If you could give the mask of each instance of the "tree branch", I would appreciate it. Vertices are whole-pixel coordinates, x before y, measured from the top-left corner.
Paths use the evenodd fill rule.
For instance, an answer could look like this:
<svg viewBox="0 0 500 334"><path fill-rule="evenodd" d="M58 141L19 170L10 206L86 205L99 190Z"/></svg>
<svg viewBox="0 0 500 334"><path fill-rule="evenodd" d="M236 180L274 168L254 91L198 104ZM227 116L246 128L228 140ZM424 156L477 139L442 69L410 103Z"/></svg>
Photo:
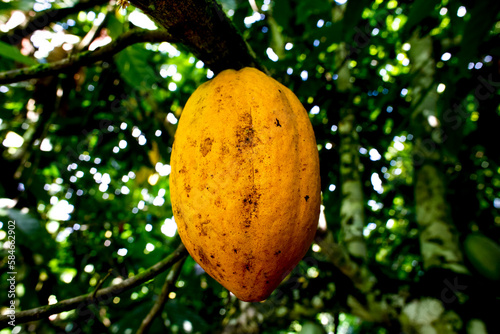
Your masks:
<svg viewBox="0 0 500 334"><path fill-rule="evenodd" d="M142 10L156 22L178 38L196 57L204 62L210 69L216 73L229 68L238 69L245 67L255 67L260 68L249 47L215 0L132 0L131 3Z"/></svg>
<svg viewBox="0 0 500 334"><path fill-rule="evenodd" d="M331 230L323 233L316 233L315 240L321 248L321 252L326 256L328 260L332 263L345 275L352 281L355 287L364 293L366 293L371 290L376 281L375 276L363 265L361 265L351 259L346 249L341 245L335 242Z"/></svg>
<svg viewBox="0 0 500 334"><path fill-rule="evenodd" d="M187 252L182 242L177 249L164 259L154 265L143 272L125 280L118 284L99 290L95 294L94 292L64 300L58 303L52 305L48 305L24 311L16 312L15 317L16 323L24 323L41 319L51 315L86 306L92 303L108 300L149 280L160 274L187 256ZM10 319L8 315L0 315L0 328L5 327Z"/></svg>
<svg viewBox="0 0 500 334"><path fill-rule="evenodd" d="M156 302L148 314L143 320L136 334L143 334L148 333L151 326L154 320L161 312L167 299L169 294L175 287L175 283L179 276L183 266L185 258L174 264L174 265L168 275L162 288L162 290Z"/></svg>
<svg viewBox="0 0 500 334"><path fill-rule="evenodd" d="M129 46L133 44L145 42L161 42L166 41L174 43L179 41L165 30L157 30L153 31L138 29L132 29L119 36L115 41L94 51L89 51L75 54L63 60L51 63L32 66L0 73L0 84L7 84L47 76L54 75L68 69L72 68L85 66L112 56Z"/></svg>
<svg viewBox="0 0 500 334"><path fill-rule="evenodd" d="M0 36L1 41L14 45L18 44L22 39L32 34L34 31L42 29L50 24L50 23L59 21L71 14L77 13L94 7L100 5L107 3L110 0L89 0L80 2L71 7L47 10L39 14L27 22L27 24L13 30Z"/></svg>

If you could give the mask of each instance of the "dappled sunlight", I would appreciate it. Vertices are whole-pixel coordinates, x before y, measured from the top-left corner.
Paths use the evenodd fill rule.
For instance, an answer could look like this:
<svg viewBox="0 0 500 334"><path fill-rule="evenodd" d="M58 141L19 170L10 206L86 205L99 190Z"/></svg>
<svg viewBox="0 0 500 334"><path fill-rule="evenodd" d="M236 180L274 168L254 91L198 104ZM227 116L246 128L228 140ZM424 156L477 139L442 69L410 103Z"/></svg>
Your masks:
<svg viewBox="0 0 500 334"><path fill-rule="evenodd" d="M174 237L176 233L177 229L177 226L173 217L171 219L169 218L166 219L161 227L161 232L166 236L170 237Z"/></svg>
<svg viewBox="0 0 500 334"><path fill-rule="evenodd" d="M155 30L159 28L156 25L148 16L136 9L137 10L135 10L129 14L128 18L130 22L139 27L144 29L151 30Z"/></svg>
<svg viewBox="0 0 500 334"><path fill-rule="evenodd" d="M486 7L498 8L498 3L437 3L375 0L364 4L346 0L325 1L249 1L222 1L206 12L243 36L259 66L298 96L314 129L321 168L321 203L317 233L305 257L268 299L260 303L239 303L234 295L212 280L192 258L188 258L172 283L152 329L180 333L250 331L243 325L254 324L263 332L299 333L317 330L329 333L371 332L384 334L391 328L405 332L441 328L460 333L473 325L462 309L476 308L481 329L488 304L494 305L493 281L483 278L463 240L472 233L481 233L498 244L500 221L500 164L494 129L498 122L498 50L493 48L500 32L498 17ZM152 9L98 2L71 10L76 3L39 0L34 2L4 1L0 9L0 72L48 68L51 62L67 63L84 52L92 56L112 47L131 30L148 34L149 42L136 43L86 63L78 63L44 76L37 75L0 83L0 136L4 176L0 191L0 249L6 254L16 244L17 289L14 300L20 311L107 289L142 274L174 252L180 241L174 215L170 197L170 178L174 173L170 156L177 129L187 100L198 86L216 76L224 66L248 66L238 63L249 51L233 54L234 42L222 53L215 44L209 51L180 43L176 31L169 31L175 38L150 39L164 28ZM162 293L162 284L174 274L163 273L126 292L92 301L90 320L83 316L85 309L46 315L41 320L19 325L20 331L52 333L58 331L133 333ZM468 273L466 288L454 293L445 282L463 287L463 277L447 268L448 254L458 254ZM36 17L63 8L68 13L46 24ZM366 258L353 256L348 246L353 240L366 248ZM9 239L8 221L16 220L16 242ZM430 272L426 253L440 253ZM219 268L219 254L204 254L213 266ZM422 282L433 285L424 299L418 287ZM444 295L458 298L459 309L439 296ZM251 215L274 215L258 205ZM485 305L475 304L475 292L480 291ZM423 316L428 309L437 310L433 316ZM183 32L195 25L181 23ZM252 249L241 250L252 260ZM241 251L230 244L227 252ZM242 217L231 217L237 225ZM256 142L254 151L264 147Z"/></svg>
<svg viewBox="0 0 500 334"><path fill-rule="evenodd" d="M24 22L26 18L25 14L21 11L13 11L9 19L6 23L0 24L0 31L4 32L4 33L9 31L10 30L15 28Z"/></svg>
<svg viewBox="0 0 500 334"><path fill-rule="evenodd" d="M74 206L70 204L65 200L58 201L56 197L54 196L53 195L54 200L51 199L52 208L48 211L47 215L50 219L55 220L62 221L66 221L70 219L70 215L74 210Z"/></svg>
<svg viewBox="0 0 500 334"><path fill-rule="evenodd" d="M19 148L23 145L24 141L24 138L15 132L9 131L5 137L5 138L2 143L2 145L8 148Z"/></svg>

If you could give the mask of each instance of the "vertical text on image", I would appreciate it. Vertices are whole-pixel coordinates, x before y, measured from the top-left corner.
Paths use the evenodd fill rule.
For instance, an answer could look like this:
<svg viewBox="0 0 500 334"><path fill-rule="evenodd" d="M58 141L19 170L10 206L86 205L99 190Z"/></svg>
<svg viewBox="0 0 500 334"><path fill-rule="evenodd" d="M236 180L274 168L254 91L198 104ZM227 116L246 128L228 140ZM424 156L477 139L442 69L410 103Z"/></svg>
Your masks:
<svg viewBox="0 0 500 334"><path fill-rule="evenodd" d="M16 257L16 253L15 232L16 224L15 220L8 220L7 232L9 245L8 250L8 260L7 264L9 272L7 272L8 276L7 280L9 284L8 285L8 290L7 294L9 301L8 315L10 320L9 323L13 328L15 325L15 313L16 307L15 303L16 291L16 268L15 263Z"/></svg>

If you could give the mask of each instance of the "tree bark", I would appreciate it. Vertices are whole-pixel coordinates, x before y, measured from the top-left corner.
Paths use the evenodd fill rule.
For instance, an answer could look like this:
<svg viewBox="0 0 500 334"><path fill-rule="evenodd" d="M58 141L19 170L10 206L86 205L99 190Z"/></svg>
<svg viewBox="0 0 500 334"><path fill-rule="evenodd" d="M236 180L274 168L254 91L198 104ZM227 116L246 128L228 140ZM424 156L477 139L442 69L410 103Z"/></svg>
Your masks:
<svg viewBox="0 0 500 334"><path fill-rule="evenodd" d="M349 255L362 261L366 260L367 254L366 244L363 235L363 231L365 223L364 212L364 198L359 170L360 165L359 156L359 136L355 129L355 115L353 110L349 109L341 109L341 119L339 123L340 147L340 172L342 199L340 214L341 214L341 241L344 244ZM350 80L351 75L346 61L348 54L345 44L341 44L337 50L336 61L338 70L337 89L341 92L347 92L353 89Z"/></svg>
<svg viewBox="0 0 500 334"><path fill-rule="evenodd" d="M454 225L450 221L449 207L445 198L445 186L443 178L444 176L435 165L427 163L417 171L415 188L416 202L416 216L417 222L420 228L420 238L421 252L425 269L436 267L448 269L458 273L469 273L463 262L463 258L458 241L458 235Z"/></svg>
<svg viewBox="0 0 500 334"><path fill-rule="evenodd" d="M410 40L411 48L409 56L415 70L415 76L411 83L412 113L412 130L416 138L413 150L413 155L415 174L415 204L416 220L419 227L420 250L426 275L430 275L431 269L443 271L445 276L454 277L458 274L467 274L468 270L464 265L456 229L451 219L450 209L446 199L446 188L444 176L440 170L442 156L440 146L440 138L435 135L440 126L437 116L439 94L434 80L436 66L432 54L432 40L430 36L422 38L415 36ZM453 308L448 306L443 296L444 289L438 297L416 299L405 305L400 316L402 327L405 331L415 333L435 333L442 332L442 328L446 328L446 333L457 333L466 327L463 321ZM436 282L436 278L431 275L432 282Z"/></svg>
<svg viewBox="0 0 500 334"><path fill-rule="evenodd" d="M171 42L177 42L177 40L170 34L167 31L161 30L152 31L139 29L133 29L124 33L111 43L99 48L94 51L88 51L74 54L65 59L45 64L41 64L30 67L21 68L0 73L0 84L6 84L54 75L68 70L85 66L110 58L122 50L131 45L138 43L149 42L153 43L166 41Z"/></svg>
<svg viewBox="0 0 500 334"><path fill-rule="evenodd" d="M170 293L175 290L175 284L180 274L185 261L186 257L185 257L173 265L172 268L168 274L165 281L160 294L157 300L150 311L142 321L141 325L136 333L137 334L144 334L148 333L154 321L157 317L161 315L162 311Z"/></svg>
<svg viewBox="0 0 500 334"><path fill-rule="evenodd" d="M212 0L132 0L131 3L148 15L156 22L174 36L179 39L182 44L216 74L226 69L240 69L244 67L255 67L260 68L247 44L223 11L219 4Z"/></svg>
<svg viewBox="0 0 500 334"><path fill-rule="evenodd" d="M182 242L177 249L167 257L141 273L127 279L118 284L111 286L83 295L64 300L56 304L43 306L36 308L18 312L15 313L16 323L24 323L37 320L66 311L76 309L81 309L92 303L103 301L109 301L112 297L131 289L147 281L152 279L166 270L188 255L187 251ZM0 326L6 326L9 320L9 315L0 315Z"/></svg>
<svg viewBox="0 0 500 334"><path fill-rule="evenodd" d="M412 94L413 118L421 120L421 122L412 122L421 125L416 131L420 131L413 151L416 179L415 188L416 210L416 217L420 230L420 243L424 269L428 269L433 267L449 269L457 273L469 273L463 262L463 257L459 247L457 232L450 216L449 207L446 200L444 176L437 167L441 158L439 143L440 138L432 135L439 132L434 130L439 129L440 123L430 124L429 120L435 119L438 123L436 113L439 96L434 83L435 65L432 55L432 38L428 36L422 39L414 37L411 41L412 48L409 54L411 60L419 71L412 83L413 90Z"/></svg>

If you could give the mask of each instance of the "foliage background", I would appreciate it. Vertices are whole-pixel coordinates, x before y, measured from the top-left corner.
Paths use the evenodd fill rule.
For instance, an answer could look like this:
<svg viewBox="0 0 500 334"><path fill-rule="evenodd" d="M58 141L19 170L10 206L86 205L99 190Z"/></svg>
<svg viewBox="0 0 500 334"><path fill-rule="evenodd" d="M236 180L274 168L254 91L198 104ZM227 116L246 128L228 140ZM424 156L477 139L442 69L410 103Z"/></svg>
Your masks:
<svg viewBox="0 0 500 334"><path fill-rule="evenodd" d="M364 211L363 233L368 253L364 267L377 277L377 287L363 292L324 252L328 245L315 246L292 274L265 304L240 303L188 258L160 319L154 321L151 332L194 333L233 332L302 333L466 333L499 332L496 316L500 305L498 280L485 278L467 256L463 262L470 272L449 275L445 265L428 268L423 264L417 210L416 174L425 161L432 161L445 185L444 201L459 251L464 251L464 240L471 232L480 232L498 244L500 240L500 151L497 132L500 110L498 102L500 41L499 5L495 2L405 0L347 1L299 0L253 1L224 0L221 6L272 76L293 90L310 114L320 153L324 216L335 243L343 244L341 220L342 192L340 123L345 114L354 114L355 154ZM24 310L91 292L111 268L112 274L105 286L141 272L172 252L179 243L169 199L169 157L178 118L190 94L213 74L182 45L163 43L139 43L89 67L71 68L55 76L0 86L1 211L0 235L3 257L0 291L7 291L7 220L16 219L17 306ZM0 2L0 28L4 33L0 47L0 71L63 59L73 52L93 49L135 27L152 28L133 5L123 10L102 1L58 19L25 39L13 49L8 38L8 22L21 11L29 18L39 11L75 6L77 1L19 1ZM157 299L165 274L109 301L91 306L84 316L73 310L17 328L26 333L133 333ZM450 303L443 293L458 276L461 288ZM429 96L435 96L433 109L420 106ZM8 305L6 293L0 293L1 305ZM353 295L362 306L351 303Z"/></svg>

